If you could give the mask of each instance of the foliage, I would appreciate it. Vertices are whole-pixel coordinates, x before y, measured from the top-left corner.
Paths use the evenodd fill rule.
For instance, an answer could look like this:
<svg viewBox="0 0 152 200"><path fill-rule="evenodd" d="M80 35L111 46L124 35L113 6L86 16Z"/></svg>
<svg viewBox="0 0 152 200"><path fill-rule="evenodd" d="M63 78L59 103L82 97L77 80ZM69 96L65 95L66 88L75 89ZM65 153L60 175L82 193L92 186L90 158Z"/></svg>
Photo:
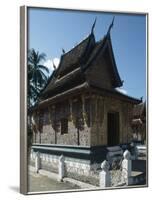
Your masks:
<svg viewBox="0 0 152 200"><path fill-rule="evenodd" d="M43 60L44 62L46 58L46 55L43 53L38 53L40 52L33 50L35 49L30 49L28 52L28 86L28 107L30 107L34 105L38 100L39 95L41 91L45 86L47 82L48 78L49 71L48 68L41 64Z"/></svg>

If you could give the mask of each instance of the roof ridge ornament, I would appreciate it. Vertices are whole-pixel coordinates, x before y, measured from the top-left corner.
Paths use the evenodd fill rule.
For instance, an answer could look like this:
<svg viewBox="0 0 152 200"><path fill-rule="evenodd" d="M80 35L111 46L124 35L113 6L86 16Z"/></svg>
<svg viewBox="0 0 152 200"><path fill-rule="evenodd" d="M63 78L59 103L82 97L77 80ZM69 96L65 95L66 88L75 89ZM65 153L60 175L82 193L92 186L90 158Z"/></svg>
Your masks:
<svg viewBox="0 0 152 200"><path fill-rule="evenodd" d="M107 34L108 35L110 35L111 28L113 27L114 23L115 16L114 16L112 21L108 29Z"/></svg>
<svg viewBox="0 0 152 200"><path fill-rule="evenodd" d="M63 47L62 49L62 53L65 54L65 51Z"/></svg>
<svg viewBox="0 0 152 200"><path fill-rule="evenodd" d="M54 70L56 70L56 66L54 62L55 61L52 61Z"/></svg>
<svg viewBox="0 0 152 200"><path fill-rule="evenodd" d="M97 17L96 17L92 26L91 30L91 34L93 34L96 23L97 19Z"/></svg>

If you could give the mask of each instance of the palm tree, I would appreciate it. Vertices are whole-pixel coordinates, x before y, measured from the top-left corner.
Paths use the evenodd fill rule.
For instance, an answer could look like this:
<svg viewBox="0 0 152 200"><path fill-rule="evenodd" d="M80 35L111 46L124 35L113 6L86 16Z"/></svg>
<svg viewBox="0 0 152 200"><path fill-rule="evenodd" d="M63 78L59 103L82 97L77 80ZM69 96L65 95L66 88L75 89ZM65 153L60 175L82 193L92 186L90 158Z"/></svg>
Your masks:
<svg viewBox="0 0 152 200"><path fill-rule="evenodd" d="M29 107L36 102L39 94L42 89L43 89L47 82L48 78L49 71L48 68L41 64L42 61L45 61L46 55L43 53L36 52L34 49L30 49L28 53L28 105Z"/></svg>
<svg viewBox="0 0 152 200"><path fill-rule="evenodd" d="M28 108L36 101L36 97L37 97L39 93L35 88L33 84L32 73L32 67L29 63L28 65L28 77L27 82L28 94L27 98L28 100L27 104L28 102Z"/></svg>

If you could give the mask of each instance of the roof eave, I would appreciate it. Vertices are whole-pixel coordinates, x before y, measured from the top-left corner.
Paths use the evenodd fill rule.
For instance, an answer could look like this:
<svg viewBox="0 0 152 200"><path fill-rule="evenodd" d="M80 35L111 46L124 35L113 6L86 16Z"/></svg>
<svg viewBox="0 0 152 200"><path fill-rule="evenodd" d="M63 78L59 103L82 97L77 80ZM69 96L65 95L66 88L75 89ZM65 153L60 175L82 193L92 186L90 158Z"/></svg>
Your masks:
<svg viewBox="0 0 152 200"><path fill-rule="evenodd" d="M118 69L116 63L114 54L112 45L111 38L110 34L107 35L107 39L108 47L109 51L112 62L113 67L115 75L115 82L114 87L120 87L124 84L123 83L118 72Z"/></svg>
<svg viewBox="0 0 152 200"><path fill-rule="evenodd" d="M141 100L127 95L121 93L116 91L117 90L112 90L103 88L99 88L99 87L94 85L90 85L90 89L91 88L96 92L101 93L99 94L109 96L113 96L117 97L116 96L121 99L126 101L131 102L134 104L138 104L141 103Z"/></svg>
<svg viewBox="0 0 152 200"><path fill-rule="evenodd" d="M75 95L82 92L82 91L90 89L89 88L89 86L87 82L84 82L84 83L68 90L61 93L57 94L54 96L44 100L40 101L37 105L34 110L36 110L40 108L44 107L49 104L56 103L59 101L63 101L64 97L66 99L70 97L68 96Z"/></svg>

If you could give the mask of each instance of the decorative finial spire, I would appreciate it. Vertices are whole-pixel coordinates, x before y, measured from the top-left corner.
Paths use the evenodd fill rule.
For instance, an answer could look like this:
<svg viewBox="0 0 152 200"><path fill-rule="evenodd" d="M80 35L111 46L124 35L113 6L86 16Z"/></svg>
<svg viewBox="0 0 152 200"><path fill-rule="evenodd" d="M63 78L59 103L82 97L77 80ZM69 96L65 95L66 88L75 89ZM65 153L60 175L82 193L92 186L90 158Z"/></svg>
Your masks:
<svg viewBox="0 0 152 200"><path fill-rule="evenodd" d="M108 34L109 36L112 26L113 28L114 22L115 17L113 17L112 23L110 25L107 32L107 36Z"/></svg>
<svg viewBox="0 0 152 200"><path fill-rule="evenodd" d="M52 61L54 70L56 70L56 64L55 66L54 61Z"/></svg>
<svg viewBox="0 0 152 200"><path fill-rule="evenodd" d="M65 51L62 47L62 51L64 55Z"/></svg>
<svg viewBox="0 0 152 200"><path fill-rule="evenodd" d="M97 17L96 17L91 29L91 35L93 33L96 23Z"/></svg>

